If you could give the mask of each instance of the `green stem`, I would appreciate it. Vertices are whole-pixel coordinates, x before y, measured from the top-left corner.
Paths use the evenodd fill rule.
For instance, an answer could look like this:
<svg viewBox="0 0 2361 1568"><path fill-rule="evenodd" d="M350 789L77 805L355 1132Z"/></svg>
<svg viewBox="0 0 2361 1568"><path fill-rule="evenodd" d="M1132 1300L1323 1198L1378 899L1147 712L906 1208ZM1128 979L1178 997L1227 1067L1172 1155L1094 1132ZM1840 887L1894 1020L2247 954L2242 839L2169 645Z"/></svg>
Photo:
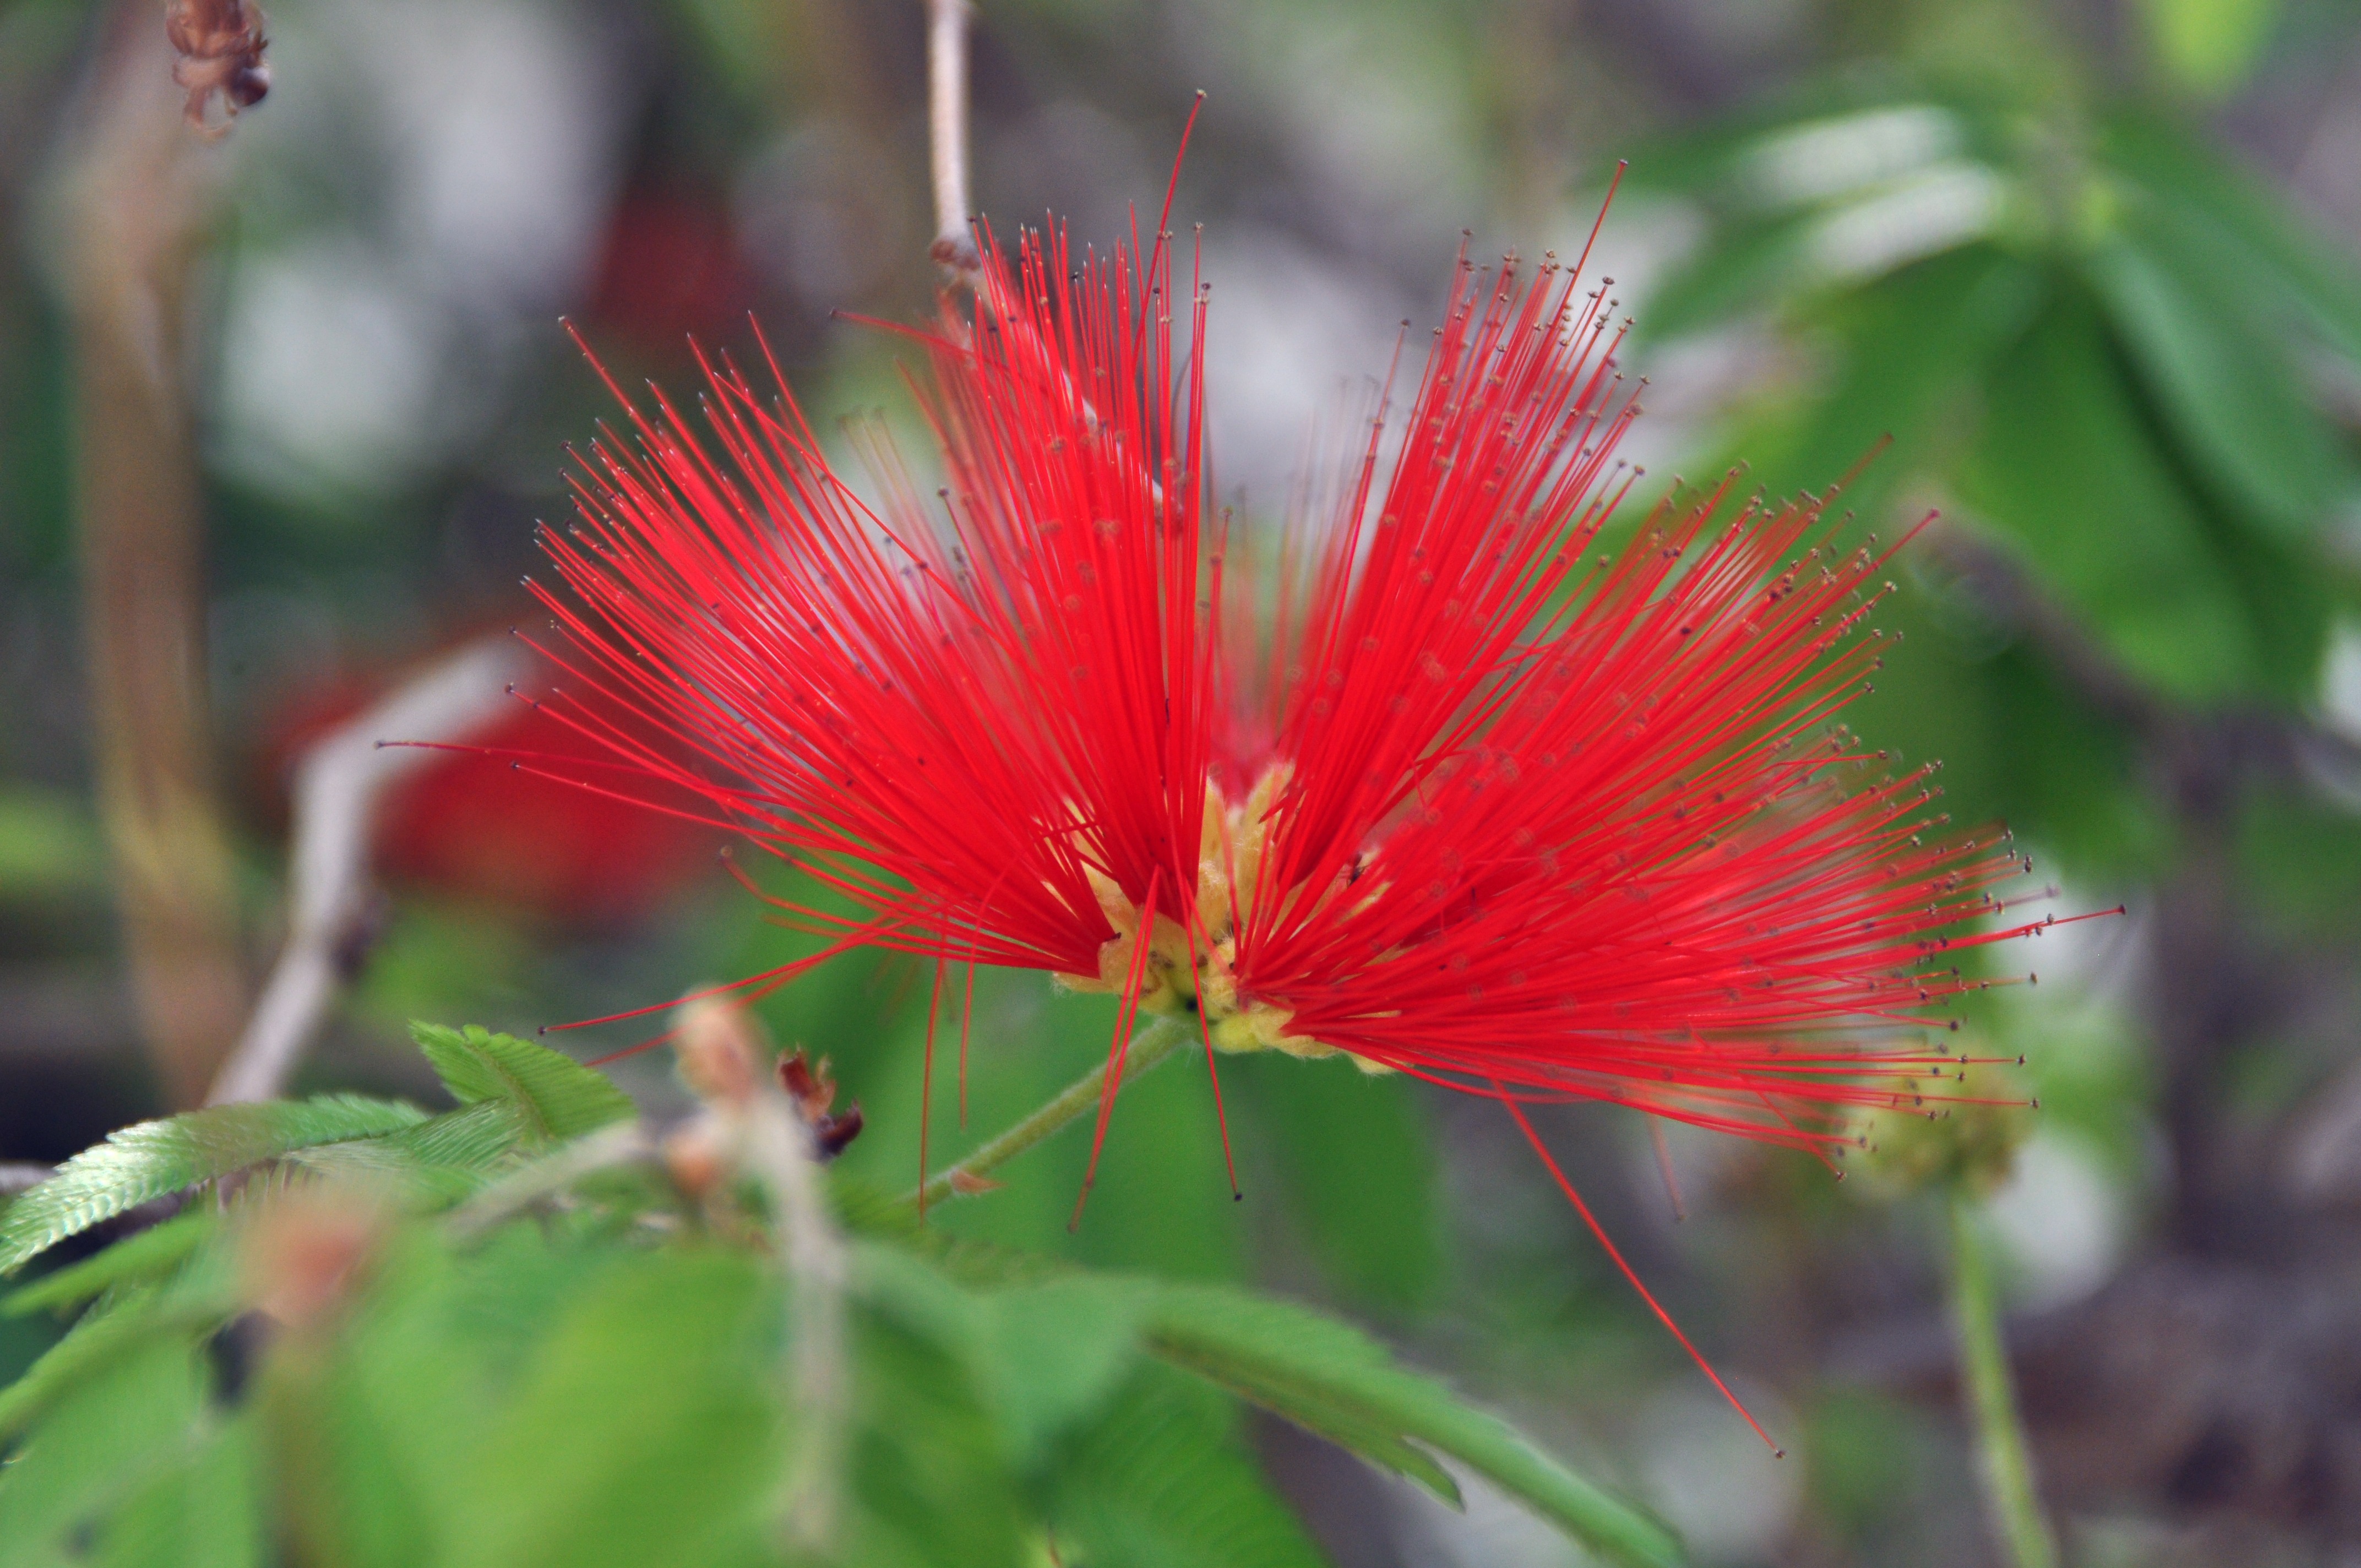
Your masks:
<svg viewBox="0 0 2361 1568"><path fill-rule="evenodd" d="M1103 1061L1036 1111L900 1200L905 1206L926 1208L961 1195L953 1183L961 1177L980 1178L1041 1142L1069 1124L1097 1110L1104 1090L1108 1065ZM1180 1019L1159 1015L1148 1028L1136 1034L1126 1054L1122 1083L1126 1086L1166 1060L1195 1036Z"/></svg>
<svg viewBox="0 0 2361 1568"><path fill-rule="evenodd" d="M1957 1190L1949 1198L1952 1249L1951 1292L1965 1401L1975 1434L1985 1496L1996 1533L2013 1568L2059 1568L2059 1550L2036 1493L2029 1456L2002 1338L1991 1256L1971 1197Z"/></svg>

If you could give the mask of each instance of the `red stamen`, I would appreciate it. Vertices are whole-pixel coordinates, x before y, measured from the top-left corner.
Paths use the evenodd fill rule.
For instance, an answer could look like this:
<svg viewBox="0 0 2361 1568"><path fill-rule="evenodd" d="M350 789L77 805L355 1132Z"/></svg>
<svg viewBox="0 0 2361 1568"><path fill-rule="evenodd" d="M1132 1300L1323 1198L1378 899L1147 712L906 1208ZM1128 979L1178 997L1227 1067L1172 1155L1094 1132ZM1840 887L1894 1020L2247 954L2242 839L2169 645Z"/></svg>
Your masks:
<svg viewBox="0 0 2361 1568"><path fill-rule="evenodd" d="M1773 1440L1640 1279L1598 1222L1593 1212L1544 1146L1517 1101L1494 1084L1496 1093L1553 1178L1619 1271L1720 1393L1777 1457L1784 1457L1785 1450Z"/></svg>

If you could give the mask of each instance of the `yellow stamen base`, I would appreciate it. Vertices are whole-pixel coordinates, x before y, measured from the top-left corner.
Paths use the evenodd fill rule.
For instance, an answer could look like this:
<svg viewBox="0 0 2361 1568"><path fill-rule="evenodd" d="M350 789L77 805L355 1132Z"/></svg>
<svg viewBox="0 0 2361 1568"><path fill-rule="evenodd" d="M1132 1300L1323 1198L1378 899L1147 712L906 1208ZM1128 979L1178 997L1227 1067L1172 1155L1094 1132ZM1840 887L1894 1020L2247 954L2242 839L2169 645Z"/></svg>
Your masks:
<svg viewBox="0 0 2361 1568"><path fill-rule="evenodd" d="M1202 1013L1213 1048L1231 1055L1272 1048L1307 1060L1344 1054L1368 1075L1392 1072L1391 1067L1289 1031L1291 1011L1257 1001L1239 1004L1235 970L1236 919L1242 906L1249 908L1266 845L1270 808L1286 784L1290 770L1281 763L1266 772L1241 806L1230 806L1215 784L1207 782L1195 902L1197 940L1176 916L1159 910L1150 934L1138 1005L1142 1010L1175 1015ZM1096 975L1058 974L1051 978L1060 988L1076 992L1122 994L1130 980L1140 938L1141 912L1111 880L1093 870L1088 873L1100 905L1117 934L1100 947Z"/></svg>

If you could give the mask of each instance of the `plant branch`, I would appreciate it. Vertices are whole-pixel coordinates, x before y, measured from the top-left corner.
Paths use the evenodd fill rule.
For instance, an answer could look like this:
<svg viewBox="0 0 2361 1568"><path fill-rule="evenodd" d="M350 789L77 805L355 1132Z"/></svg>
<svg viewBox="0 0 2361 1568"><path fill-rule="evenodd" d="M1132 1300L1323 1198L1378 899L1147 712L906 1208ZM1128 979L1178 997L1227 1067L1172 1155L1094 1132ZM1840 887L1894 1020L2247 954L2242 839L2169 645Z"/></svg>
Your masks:
<svg viewBox="0 0 2361 1568"><path fill-rule="evenodd" d="M781 1250L791 1287L789 1310L793 1343L790 1394L798 1420L799 1441L788 1477L784 1520L795 1543L809 1551L825 1550L834 1536L844 1463L844 1427L850 1408L843 1299L850 1271L846 1247L829 1219L820 1188L811 1131L785 1095L772 1089L754 1102L741 1130L742 1162L766 1190L779 1232Z"/></svg>
<svg viewBox="0 0 2361 1568"><path fill-rule="evenodd" d="M1950 1284L1963 1392L1979 1456L1979 1466L1993 1527L2007 1562L2015 1568L2059 1568L2059 1549L2040 1506L2001 1332L1991 1258L1971 1197L1956 1190L1949 1198L1952 1258Z"/></svg>
<svg viewBox="0 0 2361 1568"><path fill-rule="evenodd" d="M796 1556L827 1556L836 1531L848 1454L845 1427L851 1408L844 1306L851 1261L843 1240L830 1222L818 1180L815 1128L790 1093L741 1004L708 999L688 1004L676 1015L675 1046L681 1078L706 1105L705 1115L675 1134L666 1149L675 1175L706 1162L694 1149L719 1152L733 1168L760 1184L768 1201L788 1283L786 1395L796 1428L782 1499L781 1522ZM708 1175L688 1184L712 1190Z"/></svg>
<svg viewBox="0 0 2361 1568"><path fill-rule="evenodd" d="M928 0L929 140L936 229L930 253L954 284L970 280L981 264L969 223L972 214L969 181L968 122L969 35L973 11L968 0Z"/></svg>
<svg viewBox="0 0 2361 1568"><path fill-rule="evenodd" d="M205 1102L214 1104L267 1100L280 1094L342 987L357 969L366 931L368 850L377 803L390 784L437 758L425 747L384 745L387 740L453 744L482 731L499 714L510 684L526 671L525 657L509 637L500 636L483 640L444 660L313 745L300 762L294 799L288 938L271 977L234 1052L216 1078Z"/></svg>
<svg viewBox="0 0 2361 1568"><path fill-rule="evenodd" d="M1108 1068L1103 1061L1023 1120L902 1198L901 1204L921 1210L958 1196L994 1169L1040 1143L1068 1124L1098 1110ZM1166 1060L1194 1036L1183 1020L1161 1016L1133 1039L1126 1056L1123 1084L1127 1086Z"/></svg>
<svg viewBox="0 0 2361 1568"><path fill-rule="evenodd" d="M446 1223L452 1237L462 1242L477 1239L504 1222L556 1195L585 1177L656 1159L659 1150L637 1120L614 1124L582 1136L495 1182L451 1214Z"/></svg>
<svg viewBox="0 0 2361 1568"><path fill-rule="evenodd" d="M108 847L126 961L143 1043L167 1096L177 1108L196 1104L233 1039L247 1003L229 833L217 795L205 674L203 507L186 391L185 327L191 268L217 207L218 164L186 130L153 0L128 0L114 8L73 152L63 210L63 271L74 352L75 513L88 665L87 697L100 821Z"/></svg>

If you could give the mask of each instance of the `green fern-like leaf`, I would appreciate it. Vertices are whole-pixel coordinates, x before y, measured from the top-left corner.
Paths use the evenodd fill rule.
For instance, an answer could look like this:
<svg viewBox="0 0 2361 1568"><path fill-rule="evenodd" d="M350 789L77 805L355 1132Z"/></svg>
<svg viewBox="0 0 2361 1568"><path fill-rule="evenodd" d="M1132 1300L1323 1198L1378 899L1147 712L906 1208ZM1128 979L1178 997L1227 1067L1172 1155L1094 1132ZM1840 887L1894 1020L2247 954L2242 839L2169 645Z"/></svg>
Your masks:
<svg viewBox="0 0 2361 1568"><path fill-rule="evenodd" d="M58 1242L155 1199L307 1147L386 1135L423 1122L426 1113L406 1103L351 1095L331 1095L306 1101L219 1106L124 1128L66 1163L56 1175L23 1194L0 1218L0 1275L13 1270Z"/></svg>
<svg viewBox="0 0 2361 1568"><path fill-rule="evenodd" d="M468 1199L542 1144L538 1123L513 1100L488 1100L433 1117L380 1138L325 1146L294 1153L290 1161L319 1175L377 1180L404 1192L429 1207L445 1206Z"/></svg>
<svg viewBox="0 0 2361 1568"><path fill-rule="evenodd" d="M1072 1561L1120 1563L1137 1568L1324 1568L1326 1560L1233 1439L1219 1407L1200 1386L1165 1367L1149 1367L1073 1450L1054 1487L1052 1511L1059 1544Z"/></svg>
<svg viewBox="0 0 2361 1568"><path fill-rule="evenodd" d="M101 1529L91 1562L98 1568L259 1568L269 1561L261 1508L260 1464L251 1417L231 1420L201 1439L125 1502Z"/></svg>
<svg viewBox="0 0 2361 1568"><path fill-rule="evenodd" d="M46 1275L0 1300L0 1315L15 1317L79 1306L107 1290L154 1280L172 1272L219 1229L222 1217L210 1207L192 1209L121 1240L94 1255Z"/></svg>
<svg viewBox="0 0 2361 1568"><path fill-rule="evenodd" d="M1422 1448L1458 1460L1614 1562L1653 1568L1684 1561L1676 1538L1656 1519L1552 1461L1500 1420L1464 1404L1438 1383L1400 1367L1384 1349L1356 1330L1290 1304L1217 1287L1169 1285L1158 1293L1147 1343L1159 1355L1457 1501L1457 1487Z"/></svg>
<svg viewBox="0 0 2361 1568"><path fill-rule="evenodd" d="M75 1534L186 1453L204 1405L203 1368L195 1345L185 1338L150 1338L71 1387L30 1434L20 1456L0 1474L0 1559L13 1563L71 1561L53 1555Z"/></svg>
<svg viewBox="0 0 2361 1568"><path fill-rule="evenodd" d="M412 1036L451 1092L465 1107L497 1102L516 1107L526 1143L538 1146L574 1137L635 1114L631 1102L605 1076L546 1047L473 1025L461 1029L413 1022Z"/></svg>
<svg viewBox="0 0 2361 1568"><path fill-rule="evenodd" d="M1459 1489L1435 1456L1448 1457L1485 1477L1607 1559L1634 1568L1663 1568L1686 1560L1674 1533L1644 1511L1563 1467L1499 1419L1465 1404L1439 1383L1403 1368L1383 1346L1352 1327L1297 1305L1234 1288L1134 1278L1144 1346L1150 1354L1420 1484L1456 1506ZM915 1227L906 1212L840 1175L830 1184L838 1213L849 1228L927 1259L932 1266L972 1288L987 1289L1071 1277L1082 1271L1037 1255Z"/></svg>

